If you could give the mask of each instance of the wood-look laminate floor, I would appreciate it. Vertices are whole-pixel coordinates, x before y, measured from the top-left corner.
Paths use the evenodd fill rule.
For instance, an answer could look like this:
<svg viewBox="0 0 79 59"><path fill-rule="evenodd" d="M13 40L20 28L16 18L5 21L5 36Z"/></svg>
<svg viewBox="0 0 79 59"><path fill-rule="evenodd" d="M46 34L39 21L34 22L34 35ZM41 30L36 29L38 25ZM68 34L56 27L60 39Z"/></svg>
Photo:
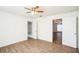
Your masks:
<svg viewBox="0 0 79 59"><path fill-rule="evenodd" d="M0 53L75 53L78 51L74 48L73 48L66 46L53 43L53 44L49 42L40 40L31 39L24 41L20 42L7 46L0 48Z"/></svg>

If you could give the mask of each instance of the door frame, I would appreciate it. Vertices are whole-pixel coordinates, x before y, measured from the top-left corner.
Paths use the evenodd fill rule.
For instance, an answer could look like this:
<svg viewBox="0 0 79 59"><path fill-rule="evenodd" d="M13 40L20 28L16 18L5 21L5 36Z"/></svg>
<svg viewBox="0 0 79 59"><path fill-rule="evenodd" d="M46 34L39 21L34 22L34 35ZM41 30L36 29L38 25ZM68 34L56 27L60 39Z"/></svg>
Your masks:
<svg viewBox="0 0 79 59"><path fill-rule="evenodd" d="M55 19L53 19L52 22L52 44L54 41L53 37L54 39L53 34L54 36L53 31L53 24ZM56 19L61 19L64 20L62 18L58 18ZM62 43L61 41L61 46L62 44ZM62 39L60 40L62 41ZM61 36L61 38L62 38L62 37Z"/></svg>
<svg viewBox="0 0 79 59"><path fill-rule="evenodd" d="M79 35L78 30L79 30L78 28L79 26L78 25L79 19L78 21L78 16L76 16L76 44L77 50L79 50L78 45L79 42L78 41L79 37L77 36Z"/></svg>

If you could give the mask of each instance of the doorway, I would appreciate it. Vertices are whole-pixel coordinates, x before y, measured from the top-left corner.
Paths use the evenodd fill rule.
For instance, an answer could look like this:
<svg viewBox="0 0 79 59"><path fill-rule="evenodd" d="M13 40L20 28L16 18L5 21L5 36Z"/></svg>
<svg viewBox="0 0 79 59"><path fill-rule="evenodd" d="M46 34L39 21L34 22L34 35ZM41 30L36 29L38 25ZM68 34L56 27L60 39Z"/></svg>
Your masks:
<svg viewBox="0 0 79 59"><path fill-rule="evenodd" d="M62 44L62 19L57 19L53 20L53 43L58 44Z"/></svg>
<svg viewBox="0 0 79 59"><path fill-rule="evenodd" d="M28 24L28 39L32 38L32 22L28 21L27 26Z"/></svg>

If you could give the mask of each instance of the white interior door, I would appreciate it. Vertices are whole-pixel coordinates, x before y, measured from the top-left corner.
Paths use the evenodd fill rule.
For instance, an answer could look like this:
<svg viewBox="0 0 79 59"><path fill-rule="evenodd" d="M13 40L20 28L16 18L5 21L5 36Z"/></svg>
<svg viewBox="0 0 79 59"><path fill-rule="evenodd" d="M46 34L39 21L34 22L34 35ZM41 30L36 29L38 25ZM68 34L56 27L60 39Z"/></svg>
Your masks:
<svg viewBox="0 0 79 59"><path fill-rule="evenodd" d="M76 48L77 47L76 40L77 40L76 37L76 17L67 17L63 18L63 40L62 40L64 45L65 45Z"/></svg>

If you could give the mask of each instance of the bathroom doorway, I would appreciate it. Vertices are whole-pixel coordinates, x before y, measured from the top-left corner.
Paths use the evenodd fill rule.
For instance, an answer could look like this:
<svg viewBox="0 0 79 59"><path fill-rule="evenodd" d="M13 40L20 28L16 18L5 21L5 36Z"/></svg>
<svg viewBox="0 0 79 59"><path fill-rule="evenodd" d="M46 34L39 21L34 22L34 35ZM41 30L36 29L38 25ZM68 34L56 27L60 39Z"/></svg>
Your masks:
<svg viewBox="0 0 79 59"><path fill-rule="evenodd" d="M60 44L62 44L62 19L57 19L53 20L53 43Z"/></svg>

